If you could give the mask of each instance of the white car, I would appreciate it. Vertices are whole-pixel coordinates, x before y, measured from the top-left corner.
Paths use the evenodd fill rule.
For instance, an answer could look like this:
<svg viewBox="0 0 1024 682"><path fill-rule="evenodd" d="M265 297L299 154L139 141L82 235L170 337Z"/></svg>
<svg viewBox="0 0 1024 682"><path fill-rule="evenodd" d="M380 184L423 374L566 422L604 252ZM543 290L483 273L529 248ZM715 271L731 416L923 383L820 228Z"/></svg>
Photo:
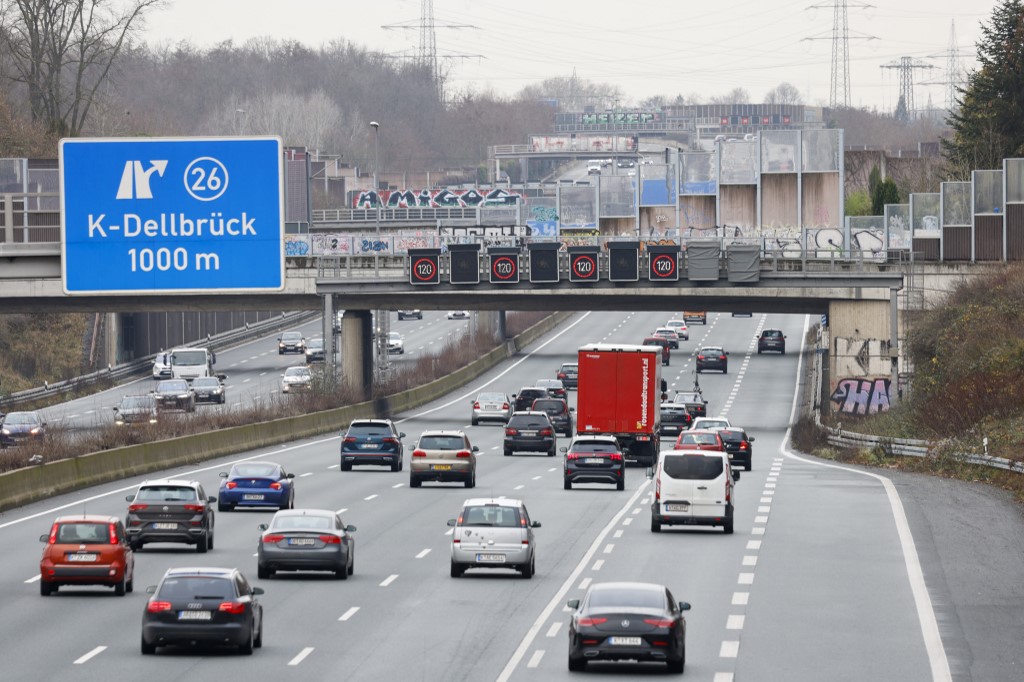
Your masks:
<svg viewBox="0 0 1024 682"><path fill-rule="evenodd" d="M388 354L404 354L404 340L401 334L397 332L390 332L388 336Z"/></svg>
<svg viewBox="0 0 1024 682"><path fill-rule="evenodd" d="M664 326L673 329L681 340L689 340L688 329L685 321L680 319L673 319L666 322Z"/></svg>
<svg viewBox="0 0 1024 682"><path fill-rule="evenodd" d="M305 366L294 366L286 369L281 376L281 387L282 393L300 392L309 390L312 386L312 374L309 368Z"/></svg>
<svg viewBox="0 0 1024 682"><path fill-rule="evenodd" d="M693 420L689 430L696 430L701 429L706 430L729 429L731 425L728 419L724 417L698 417Z"/></svg>
<svg viewBox="0 0 1024 682"><path fill-rule="evenodd" d="M423 319L423 315L422 311L418 309L412 310L397 310L397 319L400 321L407 319L414 319L421 320Z"/></svg>
<svg viewBox="0 0 1024 682"><path fill-rule="evenodd" d="M469 319L470 315L468 310L452 310L447 312L447 320L462 319Z"/></svg>
<svg viewBox="0 0 1024 682"><path fill-rule="evenodd" d="M154 380L168 379L173 377L169 354L166 352L162 352L155 355L152 371L152 376Z"/></svg>

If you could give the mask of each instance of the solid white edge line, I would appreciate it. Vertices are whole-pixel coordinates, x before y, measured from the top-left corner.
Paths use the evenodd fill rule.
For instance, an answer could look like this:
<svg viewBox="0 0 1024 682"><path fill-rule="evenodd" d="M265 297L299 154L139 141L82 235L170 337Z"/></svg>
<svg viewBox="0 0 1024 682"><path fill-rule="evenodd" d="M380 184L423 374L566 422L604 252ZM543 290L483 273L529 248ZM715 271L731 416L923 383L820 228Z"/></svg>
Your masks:
<svg viewBox="0 0 1024 682"><path fill-rule="evenodd" d="M805 315L796 379L796 386L788 427L779 451L785 456L807 464L844 471L873 478L881 483L887 495L900 541L908 577L934 682L951 682L952 677L946 652L944 648L934 612L934 608L929 596L917 551L901 499L891 480L881 475L848 467L809 460L790 451L789 446L800 394L799 387L802 376L802 367L807 334L811 318Z"/></svg>
<svg viewBox="0 0 1024 682"><path fill-rule="evenodd" d="M76 665L80 665L85 663L89 660L97 655L107 649L107 646L101 646L96 647L92 650L74 661L73 663Z"/></svg>
<svg viewBox="0 0 1024 682"><path fill-rule="evenodd" d="M29 579L24 581L25 584L30 584L39 581L41 578L41 574L36 574L35 576Z"/></svg>
<svg viewBox="0 0 1024 682"><path fill-rule="evenodd" d="M496 682L507 682L537 635L558 604L564 600L565 596L588 564L607 535L650 483L645 480L632 496L597 536L590 546L585 554L532 625L502 671L496 679Z"/></svg>

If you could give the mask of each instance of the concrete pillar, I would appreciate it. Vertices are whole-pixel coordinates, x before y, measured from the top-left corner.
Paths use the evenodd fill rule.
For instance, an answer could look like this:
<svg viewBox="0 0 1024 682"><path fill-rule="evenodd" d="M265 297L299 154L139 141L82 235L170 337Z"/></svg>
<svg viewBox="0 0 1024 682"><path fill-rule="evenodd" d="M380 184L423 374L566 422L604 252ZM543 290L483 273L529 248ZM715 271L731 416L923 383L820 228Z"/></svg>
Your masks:
<svg viewBox="0 0 1024 682"><path fill-rule="evenodd" d="M506 311L500 310L495 312L497 316L496 323L496 338L499 343L504 343L507 338L507 334Z"/></svg>
<svg viewBox="0 0 1024 682"><path fill-rule="evenodd" d="M325 374L328 379L328 385L333 386L338 375L335 350L334 317L334 298L332 294L323 295L323 304L322 337L324 341L324 358Z"/></svg>
<svg viewBox="0 0 1024 682"><path fill-rule="evenodd" d="M121 313L106 313L103 355L100 356L97 367L106 367L107 364L113 365L117 365L121 358L119 353L122 333ZM134 357L133 353L134 349L129 349L128 357Z"/></svg>
<svg viewBox="0 0 1024 682"><path fill-rule="evenodd" d="M372 325L371 310L358 310L346 309L342 322L341 345L341 358L345 383L361 396L368 396L372 386L373 370L373 358L371 337Z"/></svg>
<svg viewBox="0 0 1024 682"><path fill-rule="evenodd" d="M832 301L829 305L830 348L829 359L829 397L832 412L847 415L863 415L887 411L893 402L897 387L894 383L892 353L896 352L895 346L896 330L890 314L891 300Z"/></svg>

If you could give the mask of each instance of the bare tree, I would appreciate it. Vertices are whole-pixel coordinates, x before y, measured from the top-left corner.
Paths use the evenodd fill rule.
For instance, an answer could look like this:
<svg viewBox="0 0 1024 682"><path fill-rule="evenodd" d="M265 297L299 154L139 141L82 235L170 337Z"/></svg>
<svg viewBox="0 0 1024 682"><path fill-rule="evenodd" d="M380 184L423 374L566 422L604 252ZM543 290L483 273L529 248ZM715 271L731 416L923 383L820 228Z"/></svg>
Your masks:
<svg viewBox="0 0 1024 682"><path fill-rule="evenodd" d="M764 100L764 104L797 105L803 104L803 100L802 96L797 88L788 82L783 82L765 94Z"/></svg>
<svg viewBox="0 0 1024 682"><path fill-rule="evenodd" d="M709 97L709 103L714 104L742 104L751 102L751 98L749 92L743 88L737 87L724 95Z"/></svg>
<svg viewBox="0 0 1024 682"><path fill-rule="evenodd" d="M163 4L166 0L132 0L116 3L112 0L0 0L0 42L13 71L6 78L27 88L27 96L32 119L41 123L51 132L59 136L75 136L80 134L101 85L107 80L112 66L125 43L140 26L147 11Z"/></svg>

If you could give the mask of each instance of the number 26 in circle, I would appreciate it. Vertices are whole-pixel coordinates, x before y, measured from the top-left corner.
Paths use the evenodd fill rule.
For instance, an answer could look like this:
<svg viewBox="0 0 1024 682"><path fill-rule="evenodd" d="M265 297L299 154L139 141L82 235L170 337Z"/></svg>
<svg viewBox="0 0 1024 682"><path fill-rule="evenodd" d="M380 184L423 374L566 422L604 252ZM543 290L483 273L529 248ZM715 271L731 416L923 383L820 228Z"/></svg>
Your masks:
<svg viewBox="0 0 1024 682"><path fill-rule="evenodd" d="M200 201L212 201L222 196L227 188L229 179L227 170L223 163L213 157L201 157L192 161L185 170L184 182L187 192L194 198Z"/></svg>

